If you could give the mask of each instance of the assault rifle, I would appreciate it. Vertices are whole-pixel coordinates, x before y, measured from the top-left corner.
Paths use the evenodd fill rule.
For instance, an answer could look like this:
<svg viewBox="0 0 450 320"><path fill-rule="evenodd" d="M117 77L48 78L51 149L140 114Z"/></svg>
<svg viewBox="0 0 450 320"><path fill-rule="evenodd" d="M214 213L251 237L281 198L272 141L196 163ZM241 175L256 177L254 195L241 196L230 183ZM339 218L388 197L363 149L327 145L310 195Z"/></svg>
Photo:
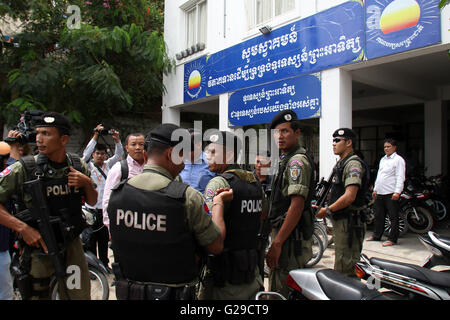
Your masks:
<svg viewBox="0 0 450 320"><path fill-rule="evenodd" d="M66 271L66 267L61 254L52 225L50 219L50 215L46 199L43 192L43 187L40 178L23 183L25 187L29 191L32 197L32 209L31 209L33 218L38 224L39 231L43 239L48 250L48 255L51 259L54 265L55 271L55 275L58 281L60 288L63 288L68 299L70 300L65 282ZM56 222L60 224L60 221Z"/></svg>
<svg viewBox="0 0 450 320"><path fill-rule="evenodd" d="M318 207L314 215L316 215L321 208L325 205L326 199L331 189L332 185L332 180L334 176L334 169L327 180L323 180L325 179L322 177L319 183L316 185L314 197L315 205Z"/></svg>

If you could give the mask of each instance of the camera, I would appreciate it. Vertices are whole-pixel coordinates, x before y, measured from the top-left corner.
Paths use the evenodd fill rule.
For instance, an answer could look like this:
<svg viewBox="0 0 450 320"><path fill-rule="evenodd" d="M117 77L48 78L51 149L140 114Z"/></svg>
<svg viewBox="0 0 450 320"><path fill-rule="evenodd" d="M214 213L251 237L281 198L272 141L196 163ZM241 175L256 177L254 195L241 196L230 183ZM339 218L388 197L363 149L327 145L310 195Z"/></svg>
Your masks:
<svg viewBox="0 0 450 320"><path fill-rule="evenodd" d="M7 137L4 141L8 143L12 143L19 142L20 144L33 143L36 141L36 137L35 126L37 122L41 120L41 118L44 112L39 110L33 110L29 111L25 111L19 122L13 129L19 131L20 135L17 137Z"/></svg>
<svg viewBox="0 0 450 320"><path fill-rule="evenodd" d="M114 134L114 130L112 129L106 130L108 129L102 129L100 130L94 129L94 132L98 132L101 135L112 135Z"/></svg>

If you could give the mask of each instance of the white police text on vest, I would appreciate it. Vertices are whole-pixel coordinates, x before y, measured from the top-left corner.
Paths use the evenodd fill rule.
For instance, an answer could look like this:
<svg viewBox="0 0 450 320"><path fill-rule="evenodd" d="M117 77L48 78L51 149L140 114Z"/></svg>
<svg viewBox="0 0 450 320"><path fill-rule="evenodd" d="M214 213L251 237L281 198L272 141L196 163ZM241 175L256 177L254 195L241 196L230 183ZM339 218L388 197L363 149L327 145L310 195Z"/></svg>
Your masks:
<svg viewBox="0 0 450 320"><path fill-rule="evenodd" d="M247 212L248 213L254 213L261 212L262 210L262 200L242 200L241 203L241 213Z"/></svg>
<svg viewBox="0 0 450 320"><path fill-rule="evenodd" d="M68 195L74 193L79 193L79 188L77 187L73 187L73 189L67 184L63 185L58 185L48 186L46 187L46 191L47 197L52 196L50 195L57 196L61 196Z"/></svg>
<svg viewBox="0 0 450 320"><path fill-rule="evenodd" d="M127 210L117 209L116 214L116 224L120 226L121 220L126 227L131 228L143 230L166 232L166 215L161 215L150 213L149 214L145 213L132 212L131 210Z"/></svg>

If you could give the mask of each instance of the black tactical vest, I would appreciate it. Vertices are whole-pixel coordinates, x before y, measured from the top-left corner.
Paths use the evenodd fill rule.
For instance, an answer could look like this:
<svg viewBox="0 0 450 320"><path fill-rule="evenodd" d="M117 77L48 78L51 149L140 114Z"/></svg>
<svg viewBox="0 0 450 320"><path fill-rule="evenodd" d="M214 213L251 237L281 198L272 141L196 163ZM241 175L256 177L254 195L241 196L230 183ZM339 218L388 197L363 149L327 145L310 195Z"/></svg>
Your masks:
<svg viewBox="0 0 450 320"><path fill-rule="evenodd" d="M330 193L329 204L332 204L338 200L345 192L345 188L343 178L343 174L345 167L349 161L354 160L359 161L364 168L365 172L362 178L362 182L361 186L358 190L356 198L354 202L352 203L351 208L362 208L366 203L366 195L369 185L369 169L366 163L352 152L346 158L339 162L334 166L333 171L332 187ZM333 213L333 219L337 220L348 217L351 210L349 210L350 208L346 208L341 210L340 210Z"/></svg>
<svg viewBox="0 0 450 320"><path fill-rule="evenodd" d="M310 179L308 196L305 200L303 213L299 222L299 227L304 239L310 239L312 235L313 229L312 225L313 221L311 206L311 201L314 194L315 186L315 166L312 157L307 153L301 152L299 148L297 148L285 156L286 160L280 165L277 176L273 181L272 188L272 192L270 200L271 208L270 206L269 218L272 224L276 227L281 227L282 220L289 209L291 201L289 197L282 196L282 182L285 170L290 158L297 154L301 154L306 156L310 165L312 170Z"/></svg>
<svg viewBox="0 0 450 320"><path fill-rule="evenodd" d="M69 187L67 174L60 178L52 178L52 171L48 167L48 159L42 155L38 155L37 163L32 155L24 157L20 160L26 171L26 180L29 181L37 178L41 179L43 187L43 192L47 200L47 205L50 212L50 218L55 217L60 217L62 225L54 224L55 237L58 243L66 242L72 240L79 235L86 226L81 214L82 198L85 190L73 187ZM82 170L80 158L72 154L67 154L69 163L78 171ZM38 228L37 221L25 221L34 228ZM62 233L61 228L65 230L69 230L69 233Z"/></svg>
<svg viewBox="0 0 450 320"><path fill-rule="evenodd" d="M124 278L135 281L166 284L177 284L190 282L197 277L197 266L195 260L195 240L192 233L187 229L185 205L185 191L188 186L182 183L173 181L166 187L160 190L152 191L145 190L134 187L123 181L112 192L107 210L110 221L110 229L114 251L115 261L119 262Z"/></svg>
<svg viewBox="0 0 450 320"><path fill-rule="evenodd" d="M232 172L226 172L220 175L227 180L233 190L233 199L229 208L224 214L224 220L226 227L226 236L224 242L224 249L222 253L211 258L209 263L214 281L214 286L219 287L224 286L226 281L234 285L239 285L243 283L251 283L255 278L255 272L258 261L258 252L257 239L262 211L262 203L263 193L261 185L258 181L248 182L241 179Z"/></svg>
<svg viewBox="0 0 450 320"><path fill-rule="evenodd" d="M221 175L227 180L233 190L233 199L229 210L224 213L224 220L226 227L226 238L224 242L224 248L229 250L250 249L257 249L257 236L260 224L260 219L262 212L262 198L263 198L261 186L257 181L251 183L244 181L231 172L226 172Z"/></svg>

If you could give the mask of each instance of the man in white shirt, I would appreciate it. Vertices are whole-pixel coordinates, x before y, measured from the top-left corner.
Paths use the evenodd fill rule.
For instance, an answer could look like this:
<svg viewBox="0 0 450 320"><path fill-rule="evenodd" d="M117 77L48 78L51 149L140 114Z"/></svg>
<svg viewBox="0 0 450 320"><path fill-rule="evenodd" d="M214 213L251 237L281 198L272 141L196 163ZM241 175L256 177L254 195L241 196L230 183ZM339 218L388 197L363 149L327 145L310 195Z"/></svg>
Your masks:
<svg viewBox="0 0 450 320"><path fill-rule="evenodd" d="M375 212L375 229L372 237L367 239L367 241L380 241L384 231L385 217L387 212L391 225L391 230L388 236L388 240L382 246L391 246L397 243L399 234L398 227L399 216L398 215L399 208L398 201L404 185L405 177L405 162L403 158L396 153L397 147L397 142L393 139L386 139L384 143L384 151L386 155L382 159L381 158L372 196L376 199L374 204Z"/></svg>
<svg viewBox="0 0 450 320"><path fill-rule="evenodd" d="M105 145L97 143L99 135L104 128L100 123L94 130L94 135L84 150L82 159L87 162L89 161L88 165L91 172L91 176L97 187L96 189L98 193L97 202L94 206L86 205L86 206L96 217L94 225L92 227L93 231L90 237L88 245L89 250L97 255L97 245L98 247L98 257L108 269L109 258L108 260L108 250L109 232L103 223L102 206L103 193L107 176L110 170L120 159L124 152L122 144L119 137L119 131L113 130L112 137L115 143L115 152L113 156L108 159ZM92 161L89 160L92 154Z"/></svg>

